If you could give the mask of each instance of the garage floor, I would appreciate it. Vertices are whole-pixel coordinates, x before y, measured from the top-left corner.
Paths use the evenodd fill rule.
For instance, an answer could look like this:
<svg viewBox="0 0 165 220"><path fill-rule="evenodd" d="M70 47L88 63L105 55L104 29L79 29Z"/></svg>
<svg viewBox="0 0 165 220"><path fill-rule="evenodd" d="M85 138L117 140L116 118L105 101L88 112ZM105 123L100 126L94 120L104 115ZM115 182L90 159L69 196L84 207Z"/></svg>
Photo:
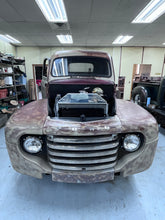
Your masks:
<svg viewBox="0 0 165 220"><path fill-rule="evenodd" d="M115 181L104 183L85 185L87 184L72 184L56 183L51 181L51 177L46 176L41 180L35 179L31 177L19 174L12 169L6 149L4 137L4 127L0 131L0 195L0 220L8 219L29 220L52 220L59 219L63 220L68 219L94 220L99 219L99 220L110 219L129 220L136 219L140 220L147 219L165 219L165 173L164 169L165 165L165 129L160 129L158 146L155 159L151 168L145 172L126 178L117 177Z"/></svg>

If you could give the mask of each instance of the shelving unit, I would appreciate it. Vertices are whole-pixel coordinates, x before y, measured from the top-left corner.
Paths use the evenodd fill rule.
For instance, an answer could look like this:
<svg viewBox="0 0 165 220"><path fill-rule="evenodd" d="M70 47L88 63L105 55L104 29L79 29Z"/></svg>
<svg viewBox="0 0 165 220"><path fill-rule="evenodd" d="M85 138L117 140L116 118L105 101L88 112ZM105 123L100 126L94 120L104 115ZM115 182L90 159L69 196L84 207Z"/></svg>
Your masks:
<svg viewBox="0 0 165 220"><path fill-rule="evenodd" d="M17 98L16 87L14 83L15 81L15 76L13 70L13 58L6 58L1 55L0 58L0 81L1 79L0 88L0 106L1 106L3 100L8 100L13 99L17 100ZM5 81L5 77L11 77L11 82L10 84L6 84ZM7 91L7 94L2 96L2 91L5 91L3 90ZM10 72L7 71L10 69ZM12 73L11 71L12 69Z"/></svg>
<svg viewBox="0 0 165 220"><path fill-rule="evenodd" d="M15 96L11 96L4 98L0 98L0 100L8 100L13 99L11 100L15 99Z"/></svg>
<svg viewBox="0 0 165 220"><path fill-rule="evenodd" d="M22 80L20 83L19 77L21 77L22 74L17 72L18 71L14 71L15 79L16 80L15 83L17 94L18 98L18 102L20 100L22 100L20 101L25 100L23 96L23 93L21 91L26 89L26 82L22 82ZM13 62L13 68L14 70L17 66L17 68L25 73L26 73L25 59L14 59ZM22 67L22 70L18 68L18 67ZM16 83L18 83L19 81L19 84Z"/></svg>
<svg viewBox="0 0 165 220"><path fill-rule="evenodd" d="M20 78L21 76L22 78L22 74L21 70L20 73L16 71L16 67L17 68L19 69L19 65L23 67L23 72L26 73L25 60L26 59L16 59L13 57L7 57L3 55L0 52L0 109L1 111L4 107L5 108L7 109L11 107L10 101L13 100L20 101L24 93L22 91L24 90L25 92L26 88L26 83L21 83ZM8 80L4 77L10 77ZM4 81L8 81L7 83Z"/></svg>

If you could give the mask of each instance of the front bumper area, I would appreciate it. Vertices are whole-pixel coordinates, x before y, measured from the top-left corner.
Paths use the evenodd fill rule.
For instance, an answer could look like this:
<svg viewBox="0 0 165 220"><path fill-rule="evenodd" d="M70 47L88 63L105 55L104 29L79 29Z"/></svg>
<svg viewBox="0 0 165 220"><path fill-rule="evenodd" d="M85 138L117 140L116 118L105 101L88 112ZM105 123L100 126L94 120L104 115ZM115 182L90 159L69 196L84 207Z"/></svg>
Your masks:
<svg viewBox="0 0 165 220"><path fill-rule="evenodd" d="M109 181L114 179L114 170L112 167L112 169L100 171L94 171L80 172L68 173L64 171L61 172L61 171L54 169L52 171L52 180L58 182L75 183L91 183L102 182Z"/></svg>
<svg viewBox="0 0 165 220"><path fill-rule="evenodd" d="M7 142L7 147L12 165L15 170L20 173L32 176L36 178L42 178L44 174L48 174L52 175L52 180L57 182L78 183L92 183L108 181L114 179L116 174L120 174L120 175L125 177L136 173L141 172L147 169L151 166L154 156L157 144L157 138L155 140L142 146L138 151L128 154L119 159L114 167L107 169L96 170L88 171L71 171L56 169L52 167L49 163L41 158L25 153L21 151L19 146Z"/></svg>

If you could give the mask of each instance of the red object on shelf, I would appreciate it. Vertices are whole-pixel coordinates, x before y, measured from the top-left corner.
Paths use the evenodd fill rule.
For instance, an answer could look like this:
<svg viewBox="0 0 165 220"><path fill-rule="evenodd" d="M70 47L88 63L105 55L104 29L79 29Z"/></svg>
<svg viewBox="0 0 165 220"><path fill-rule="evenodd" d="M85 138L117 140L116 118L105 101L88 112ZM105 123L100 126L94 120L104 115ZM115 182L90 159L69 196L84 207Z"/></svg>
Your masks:
<svg viewBox="0 0 165 220"><path fill-rule="evenodd" d="M41 80L36 80L36 84L39 86L41 86Z"/></svg>
<svg viewBox="0 0 165 220"><path fill-rule="evenodd" d="M0 92L0 98L6 98L7 96L8 90L6 89L1 89Z"/></svg>
<svg viewBox="0 0 165 220"><path fill-rule="evenodd" d="M24 105L24 101L19 101L19 103L23 106Z"/></svg>

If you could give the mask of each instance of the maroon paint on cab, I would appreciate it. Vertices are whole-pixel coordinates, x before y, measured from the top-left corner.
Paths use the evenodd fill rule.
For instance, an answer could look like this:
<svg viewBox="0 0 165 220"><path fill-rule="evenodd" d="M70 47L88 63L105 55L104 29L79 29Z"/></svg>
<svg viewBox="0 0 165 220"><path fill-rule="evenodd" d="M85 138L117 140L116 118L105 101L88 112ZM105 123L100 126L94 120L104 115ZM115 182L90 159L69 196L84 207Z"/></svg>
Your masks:
<svg viewBox="0 0 165 220"><path fill-rule="evenodd" d="M93 78L94 79L85 78L81 79L83 78L78 78L74 79L70 78L72 79L68 79L54 80L50 81L49 84L64 84L62 85L66 84L64 85L75 84L79 84L81 85L90 84L101 85L99 84L106 85L113 85L114 83L114 82L106 80L102 80Z"/></svg>

